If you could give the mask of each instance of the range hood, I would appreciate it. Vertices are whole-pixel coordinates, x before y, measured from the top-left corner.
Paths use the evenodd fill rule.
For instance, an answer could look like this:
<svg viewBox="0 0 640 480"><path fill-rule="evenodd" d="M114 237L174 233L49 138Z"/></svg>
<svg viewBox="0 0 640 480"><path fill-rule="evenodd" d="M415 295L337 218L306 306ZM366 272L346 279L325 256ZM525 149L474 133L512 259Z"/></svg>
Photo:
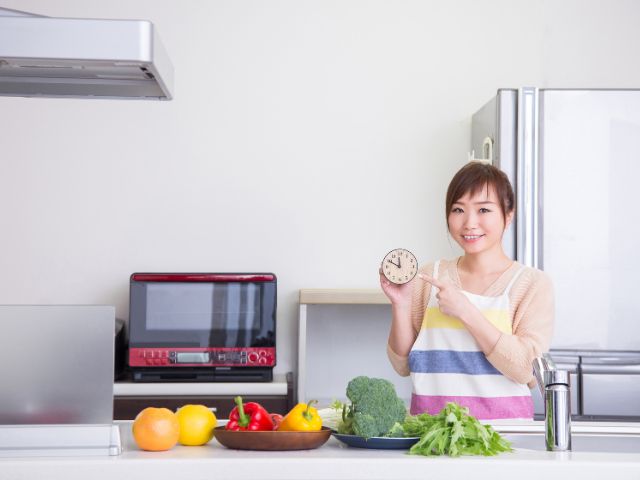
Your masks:
<svg viewBox="0 0 640 480"><path fill-rule="evenodd" d="M151 22L142 20L111 20L47 17L19 11L0 8L0 96L135 99L168 100L172 99L173 77L173 67Z"/></svg>

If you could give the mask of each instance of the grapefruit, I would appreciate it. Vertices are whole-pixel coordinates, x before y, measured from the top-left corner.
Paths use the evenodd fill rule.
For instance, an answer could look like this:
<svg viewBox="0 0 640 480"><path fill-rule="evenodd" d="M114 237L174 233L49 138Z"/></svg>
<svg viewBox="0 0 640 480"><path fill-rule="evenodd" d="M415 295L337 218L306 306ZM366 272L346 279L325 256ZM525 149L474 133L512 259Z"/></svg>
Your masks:
<svg viewBox="0 0 640 480"><path fill-rule="evenodd" d="M143 450L154 451L159 451L168 450L175 446L178 440L180 432L180 425L176 414L166 408L160 408L148 407L141 411L136 417L133 423L132 430L134 439L139 448Z"/></svg>
<svg viewBox="0 0 640 480"><path fill-rule="evenodd" d="M203 405L185 405L178 409L176 414L180 427L180 433L178 441L180 444L188 446L197 446L206 444L211 440L214 434L214 429L217 424L217 419L215 415L210 409Z"/></svg>

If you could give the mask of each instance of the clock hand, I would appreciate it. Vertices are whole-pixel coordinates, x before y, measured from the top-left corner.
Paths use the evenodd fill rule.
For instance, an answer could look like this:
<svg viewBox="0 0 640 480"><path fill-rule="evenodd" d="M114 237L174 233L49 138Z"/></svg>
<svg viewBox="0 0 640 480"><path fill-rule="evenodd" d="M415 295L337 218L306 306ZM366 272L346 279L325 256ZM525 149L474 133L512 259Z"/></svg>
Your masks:
<svg viewBox="0 0 640 480"><path fill-rule="evenodd" d="M387 259L388 262L399 268L400 268L399 263L397 264L390 259Z"/></svg>
<svg viewBox="0 0 640 480"><path fill-rule="evenodd" d="M397 267L400 268L401 268L401 265L400 258L399 256L398 261Z"/></svg>

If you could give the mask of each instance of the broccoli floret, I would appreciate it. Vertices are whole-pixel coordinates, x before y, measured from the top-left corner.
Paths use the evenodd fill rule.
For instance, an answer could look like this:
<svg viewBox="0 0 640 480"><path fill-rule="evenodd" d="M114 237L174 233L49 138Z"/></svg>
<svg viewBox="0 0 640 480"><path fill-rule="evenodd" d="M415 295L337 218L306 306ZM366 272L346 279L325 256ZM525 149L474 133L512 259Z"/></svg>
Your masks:
<svg viewBox="0 0 640 480"><path fill-rule="evenodd" d="M396 422L392 427L385 435L385 437L402 438L406 436L404 428L402 423L398 422Z"/></svg>
<svg viewBox="0 0 640 480"><path fill-rule="evenodd" d="M346 394L352 404L343 408L343 421L339 428L339 433L349 433L368 438L385 435L390 431L396 422L403 422L407 413L404 402L397 396L394 385L389 380L360 376L351 380L348 384Z"/></svg>

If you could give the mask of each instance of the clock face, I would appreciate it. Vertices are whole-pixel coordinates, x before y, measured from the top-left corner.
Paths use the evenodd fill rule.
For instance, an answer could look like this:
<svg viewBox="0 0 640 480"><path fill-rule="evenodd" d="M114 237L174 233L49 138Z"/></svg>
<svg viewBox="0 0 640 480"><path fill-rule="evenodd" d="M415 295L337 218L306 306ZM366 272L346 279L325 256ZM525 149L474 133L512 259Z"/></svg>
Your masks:
<svg viewBox="0 0 640 480"><path fill-rule="evenodd" d="M399 248L391 251L383 258L382 265L382 272L387 279L393 283L401 285L407 283L413 279L417 273L418 266L416 257L409 251L405 249Z"/></svg>

